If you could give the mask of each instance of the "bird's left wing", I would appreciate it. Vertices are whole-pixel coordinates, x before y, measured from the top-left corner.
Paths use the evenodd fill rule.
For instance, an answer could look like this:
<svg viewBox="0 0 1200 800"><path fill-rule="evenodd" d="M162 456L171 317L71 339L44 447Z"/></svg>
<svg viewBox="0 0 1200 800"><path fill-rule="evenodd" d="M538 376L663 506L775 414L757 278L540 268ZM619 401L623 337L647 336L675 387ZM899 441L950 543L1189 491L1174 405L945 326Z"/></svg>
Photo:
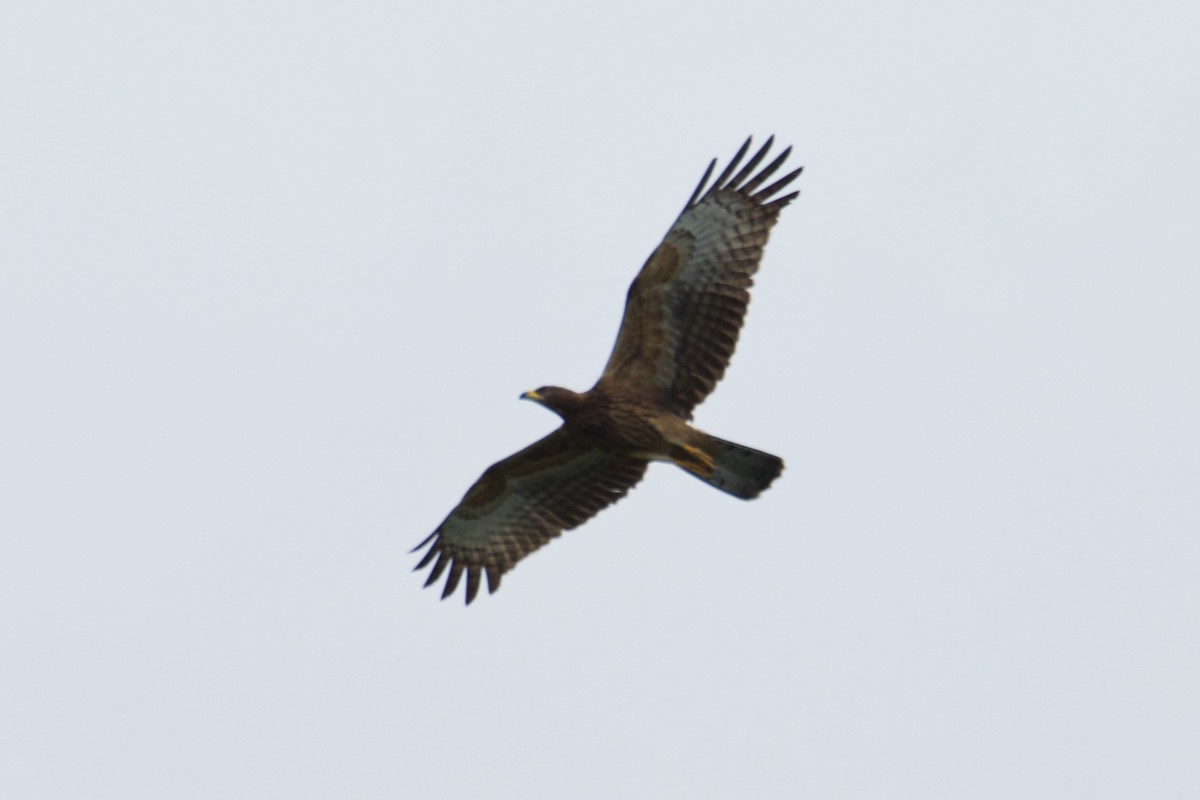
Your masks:
<svg viewBox="0 0 1200 800"><path fill-rule="evenodd" d="M739 169L750 147L749 138L710 187L705 188L717 162L712 162L677 220L643 267L628 292L624 315L610 359L596 387L635 396L686 418L721 379L733 353L749 302L749 290L770 232L780 212L798 193L779 194L801 173L799 168L770 183L792 149L787 149L759 170L774 140L770 139Z"/></svg>
<svg viewBox="0 0 1200 800"><path fill-rule="evenodd" d="M479 590L481 573L486 573L489 592L497 591L502 575L521 559L564 531L578 526L625 495L642 478L648 462L593 447L587 439L561 428L517 453L489 467L440 526L413 551L430 546L415 570L434 564L425 586L431 585L449 568L442 599L454 593L464 571L467 575L466 602L470 604Z"/></svg>

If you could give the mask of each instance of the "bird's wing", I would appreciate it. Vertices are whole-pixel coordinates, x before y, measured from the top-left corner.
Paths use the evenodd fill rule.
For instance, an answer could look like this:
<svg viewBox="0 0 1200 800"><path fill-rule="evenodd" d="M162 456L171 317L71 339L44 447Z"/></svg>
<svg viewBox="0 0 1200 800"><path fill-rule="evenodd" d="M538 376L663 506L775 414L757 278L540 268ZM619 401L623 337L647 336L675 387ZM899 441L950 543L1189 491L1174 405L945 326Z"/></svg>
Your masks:
<svg viewBox="0 0 1200 800"><path fill-rule="evenodd" d="M434 564L425 586L431 585L449 568L442 599L454 593L464 571L467 575L466 602L471 603L479 590L481 573L486 573L489 592L496 592L502 575L521 559L564 531L578 526L625 495L642 478L648 462L591 447L587 440L560 427L555 432L488 468L441 525L413 551L430 546L415 570Z"/></svg>
<svg viewBox="0 0 1200 800"><path fill-rule="evenodd" d="M629 289L624 315L612 354L596 387L636 394L687 419L693 408L709 394L723 375L733 353L748 304L750 287L770 231L783 207L798 195L798 191L777 197L802 171L797 169L761 189L786 160L790 147L755 174L772 144L773 137L738 171L738 166L750 148L749 138L710 188L704 189L717 163L714 159L677 220L643 267Z"/></svg>

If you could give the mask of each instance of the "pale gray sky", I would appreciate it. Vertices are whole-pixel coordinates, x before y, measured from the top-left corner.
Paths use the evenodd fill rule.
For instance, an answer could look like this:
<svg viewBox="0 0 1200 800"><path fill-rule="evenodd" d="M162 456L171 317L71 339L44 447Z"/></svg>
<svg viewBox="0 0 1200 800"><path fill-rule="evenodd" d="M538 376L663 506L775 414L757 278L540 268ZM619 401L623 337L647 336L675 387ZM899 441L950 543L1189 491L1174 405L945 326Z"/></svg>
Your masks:
<svg viewBox="0 0 1200 800"><path fill-rule="evenodd" d="M1200 13L1192 3L1004 3L468 3L6 3L0 14L0 617L0 796L31 798L1193 797L1200 796L1200 344L1197 201L1200 178ZM769 245L734 366L695 420L712 433L783 455L788 471L760 500L743 504L661 464L620 504L529 558L469 609L422 590L408 551L438 524L484 467L552 429L557 418L516 396L542 383L587 388L608 356L628 284L713 157L728 158L747 135L773 134L808 168Z"/></svg>

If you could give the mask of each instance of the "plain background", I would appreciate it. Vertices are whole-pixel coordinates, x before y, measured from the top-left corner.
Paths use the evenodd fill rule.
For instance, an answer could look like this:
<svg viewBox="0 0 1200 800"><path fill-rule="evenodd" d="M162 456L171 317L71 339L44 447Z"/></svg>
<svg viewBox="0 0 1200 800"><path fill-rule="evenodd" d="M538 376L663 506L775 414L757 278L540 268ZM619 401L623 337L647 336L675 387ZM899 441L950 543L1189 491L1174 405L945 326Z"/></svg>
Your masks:
<svg viewBox="0 0 1200 800"><path fill-rule="evenodd" d="M1200 344L1197 211L1200 180L1200 15L1194 3L1003 2L975 3L4 3L0 20L0 794L14 798L1200 797ZM712 159L774 132L807 169L770 242L733 368L695 420L709 432L783 455L788 471L760 500L743 504L661 464L625 501L521 563L498 593L467 607L422 590L408 550L432 530L486 466L554 428L557 419L516 395L547 382L585 390L607 358L628 284Z"/></svg>

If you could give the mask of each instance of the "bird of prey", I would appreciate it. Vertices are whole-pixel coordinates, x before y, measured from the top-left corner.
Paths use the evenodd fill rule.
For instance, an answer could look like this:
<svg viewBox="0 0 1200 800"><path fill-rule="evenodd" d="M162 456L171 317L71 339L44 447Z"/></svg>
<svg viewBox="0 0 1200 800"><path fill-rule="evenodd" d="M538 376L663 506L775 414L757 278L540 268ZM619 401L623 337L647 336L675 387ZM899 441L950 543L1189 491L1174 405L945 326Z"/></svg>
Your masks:
<svg viewBox="0 0 1200 800"><path fill-rule="evenodd" d="M729 364L746 313L750 288L770 232L782 210L799 192L779 195L802 172L799 168L766 185L788 158L790 146L759 171L772 145L773 136L739 169L752 143L749 138L708 189L717 162L714 158L681 213L628 289L624 314L610 358L595 386L583 394L550 385L520 395L557 413L564 422L551 434L488 468L439 527L412 551L429 546L415 570L434 564L425 585L431 585L448 570L442 599L452 595L466 572L466 603L472 603L486 574L489 592L497 591L502 576L522 558L626 495L641 479L650 461L667 461L736 498L751 499L767 488L783 469L781 458L703 433L689 424L693 409L712 391Z"/></svg>

